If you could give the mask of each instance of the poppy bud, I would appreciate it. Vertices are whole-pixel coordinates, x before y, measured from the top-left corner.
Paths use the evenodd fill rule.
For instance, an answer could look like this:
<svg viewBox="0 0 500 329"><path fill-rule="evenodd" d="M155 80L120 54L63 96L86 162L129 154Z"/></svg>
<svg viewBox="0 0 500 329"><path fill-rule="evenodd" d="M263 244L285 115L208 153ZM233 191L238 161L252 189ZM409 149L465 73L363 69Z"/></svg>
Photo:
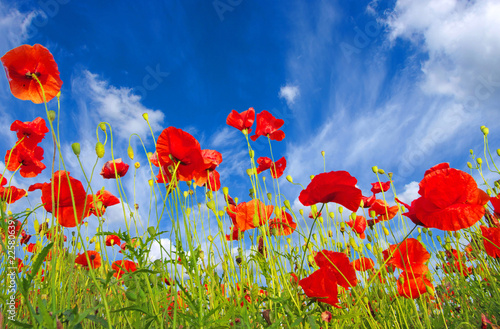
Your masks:
<svg viewBox="0 0 500 329"><path fill-rule="evenodd" d="M210 202L206 202L208 203L206 204L209 209L213 211L215 211L215 202L213 201L208 201Z"/></svg>
<svg viewBox="0 0 500 329"><path fill-rule="evenodd" d="M189 194L187 193L189 192L185 191L183 193L184 198L187 198Z"/></svg>
<svg viewBox="0 0 500 329"><path fill-rule="evenodd" d="M234 201L237 205L238 201L238 197L235 197L234 200Z"/></svg>
<svg viewBox="0 0 500 329"><path fill-rule="evenodd" d="M316 175L311 175L310 177L311 181L315 176Z"/></svg>
<svg viewBox="0 0 500 329"><path fill-rule="evenodd" d="M331 237L329 238L333 237L333 233L332 230L328 230L328 237Z"/></svg>
<svg viewBox="0 0 500 329"><path fill-rule="evenodd" d="M96 153L99 158L103 158L103 157L105 153L104 145L100 142L97 142L96 147L95 146Z"/></svg>
<svg viewBox="0 0 500 329"><path fill-rule="evenodd" d="M55 111L51 110L48 113L48 118L52 123L55 120L56 116L56 115Z"/></svg>
<svg viewBox="0 0 500 329"><path fill-rule="evenodd" d="M313 264L314 260L314 258L311 254L310 256L309 254L308 259L309 264Z"/></svg>
<svg viewBox="0 0 500 329"><path fill-rule="evenodd" d="M321 151L322 156L325 157L325 151Z"/></svg>
<svg viewBox="0 0 500 329"><path fill-rule="evenodd" d="M455 234L455 238L458 239L460 238L460 232L456 231Z"/></svg>
<svg viewBox="0 0 500 329"><path fill-rule="evenodd" d="M440 244L441 242L442 244L442 240L440 236L437 236L436 238Z"/></svg>
<svg viewBox="0 0 500 329"><path fill-rule="evenodd" d="M357 216L357 215L354 211L352 214L351 212L350 218L351 220L355 221Z"/></svg>
<svg viewBox="0 0 500 329"><path fill-rule="evenodd" d="M284 203L285 208L289 210L291 210L291 206L289 200L285 200Z"/></svg>
<svg viewBox="0 0 500 329"><path fill-rule="evenodd" d="M303 216L304 211L302 210L304 209L299 209L300 216L301 214Z"/></svg>
<svg viewBox="0 0 500 329"><path fill-rule="evenodd" d="M373 210L372 209L369 213L370 217L374 218L375 216L376 218L376 212Z"/></svg>
<svg viewBox="0 0 500 329"><path fill-rule="evenodd" d="M209 242L213 242L213 238L212 235L209 235L207 238Z"/></svg>
<svg viewBox="0 0 500 329"><path fill-rule="evenodd" d="M222 188L223 194L227 199L228 191L228 187L224 187Z"/></svg>
<svg viewBox="0 0 500 329"><path fill-rule="evenodd" d="M343 212L343 207L339 206L338 210L341 215Z"/></svg>
<svg viewBox="0 0 500 329"><path fill-rule="evenodd" d="M492 193L491 189L487 189L486 192L488 195L489 196L491 197Z"/></svg>
<svg viewBox="0 0 500 329"><path fill-rule="evenodd" d="M353 239L352 236L349 240L349 243L354 250L357 250L358 248L357 242L356 244L354 237Z"/></svg>
<svg viewBox="0 0 500 329"><path fill-rule="evenodd" d="M149 226L151 227L147 227L149 228L147 229L149 234L152 236L156 234L156 230L153 226Z"/></svg>
<svg viewBox="0 0 500 329"><path fill-rule="evenodd" d="M127 153L130 159L133 160L134 158L134 152L132 147L130 145L127 150Z"/></svg>
<svg viewBox="0 0 500 329"><path fill-rule="evenodd" d="M100 243L98 242L96 242L95 247L95 251L100 252Z"/></svg>
<svg viewBox="0 0 500 329"><path fill-rule="evenodd" d="M430 295L434 296L435 292L433 288L434 287L428 286L426 284L426 290Z"/></svg>
<svg viewBox="0 0 500 329"><path fill-rule="evenodd" d="M373 173L377 173L378 171L378 167L377 166L373 166L372 169Z"/></svg>
<svg viewBox="0 0 500 329"><path fill-rule="evenodd" d="M482 159L481 158L477 158L476 161L478 165L481 165L482 163Z"/></svg>
<svg viewBox="0 0 500 329"><path fill-rule="evenodd" d="M340 224L340 230L343 234L345 231L345 224L346 223L342 222Z"/></svg>
<svg viewBox="0 0 500 329"><path fill-rule="evenodd" d="M250 168L246 170L246 172L248 176L252 176L253 172L254 172L252 168Z"/></svg>
<svg viewBox="0 0 500 329"><path fill-rule="evenodd" d="M318 218L319 221L322 225L324 221L324 220L322 216L321 216L319 217Z"/></svg>
<svg viewBox="0 0 500 329"><path fill-rule="evenodd" d="M368 304L369 301L367 297L365 297L367 296L363 297L363 302L366 304Z"/></svg>
<svg viewBox="0 0 500 329"><path fill-rule="evenodd" d="M390 173L389 171L388 176L391 180L393 176L393 173L391 172Z"/></svg>
<svg viewBox="0 0 500 329"><path fill-rule="evenodd" d="M497 149L497 155L500 156L500 149Z"/></svg>
<svg viewBox="0 0 500 329"><path fill-rule="evenodd" d="M420 242L422 242L422 239L420 233L417 237L417 240Z"/></svg>
<svg viewBox="0 0 500 329"><path fill-rule="evenodd" d="M329 215L332 220L333 220L335 215L334 212L330 212Z"/></svg>
<svg viewBox="0 0 500 329"><path fill-rule="evenodd" d="M386 172L382 169L378 169L378 173L381 175L382 175Z"/></svg>
<svg viewBox="0 0 500 329"><path fill-rule="evenodd" d="M315 232L312 236L315 242L317 242L317 235Z"/></svg>
<svg viewBox="0 0 500 329"><path fill-rule="evenodd" d="M80 144L78 143L73 143L71 146L74 153L77 157L80 155Z"/></svg>
<svg viewBox="0 0 500 329"><path fill-rule="evenodd" d="M254 158L254 151L252 150L250 150L249 153L250 158Z"/></svg>
<svg viewBox="0 0 500 329"><path fill-rule="evenodd" d="M223 217L225 213L223 210L219 210L218 215L220 216L218 217Z"/></svg>
<svg viewBox="0 0 500 329"><path fill-rule="evenodd" d="M489 133L489 129L487 127L483 126L482 125L481 130L486 137Z"/></svg>
<svg viewBox="0 0 500 329"><path fill-rule="evenodd" d="M148 113L143 113L142 116L145 121L148 121L149 118Z"/></svg>
<svg viewBox="0 0 500 329"><path fill-rule="evenodd" d="M419 234L422 233L422 229L420 228L421 227L417 228L417 230Z"/></svg>
<svg viewBox="0 0 500 329"><path fill-rule="evenodd" d="M270 202L272 201L272 194L271 193L267 193L267 197Z"/></svg>
<svg viewBox="0 0 500 329"><path fill-rule="evenodd" d="M148 183L151 188L154 184L154 180L150 179L149 181L148 179Z"/></svg>
<svg viewBox="0 0 500 329"><path fill-rule="evenodd" d="M106 124L103 122L102 121L99 125L100 129L104 132L106 132Z"/></svg>
<svg viewBox="0 0 500 329"><path fill-rule="evenodd" d="M389 236L389 230L385 227L383 227L384 234L387 236Z"/></svg>
<svg viewBox="0 0 500 329"><path fill-rule="evenodd" d="M290 181L288 182L293 183L293 179L291 175L287 175L286 177L287 181ZM500 152L499 154L500 157ZM500 149L498 150L500 151Z"/></svg>
<svg viewBox="0 0 500 329"><path fill-rule="evenodd" d="M369 242L366 246L366 248L370 251L372 251L372 246Z"/></svg>

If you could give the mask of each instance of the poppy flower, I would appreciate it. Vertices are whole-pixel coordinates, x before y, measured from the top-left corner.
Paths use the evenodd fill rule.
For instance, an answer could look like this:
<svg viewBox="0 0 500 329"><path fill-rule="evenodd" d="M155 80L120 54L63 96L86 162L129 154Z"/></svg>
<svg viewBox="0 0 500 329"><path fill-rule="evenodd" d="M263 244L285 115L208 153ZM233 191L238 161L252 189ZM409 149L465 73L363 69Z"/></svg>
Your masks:
<svg viewBox="0 0 500 329"><path fill-rule="evenodd" d="M113 160L111 160L106 162L103 167L100 173L101 176L106 179L113 179L119 177L123 177L127 172L129 168L129 165L123 162L121 158Z"/></svg>
<svg viewBox="0 0 500 329"><path fill-rule="evenodd" d="M367 227L367 222L364 216L356 216L356 220L349 220L349 221L345 223L350 226L352 230L359 234L361 239L365 239L365 233L364 233Z"/></svg>
<svg viewBox="0 0 500 329"><path fill-rule="evenodd" d="M47 127L44 119L38 116L36 119L30 122L22 122L18 120L14 121L11 125L10 130L17 132L17 138L29 149L33 149L44 139L45 135L49 130Z"/></svg>
<svg viewBox="0 0 500 329"><path fill-rule="evenodd" d="M495 213L496 213L500 214L500 195L495 196L491 197L490 196L490 201L493 206Z"/></svg>
<svg viewBox="0 0 500 329"><path fill-rule="evenodd" d="M305 206L309 206L318 203L323 203L334 202L342 205L354 212L359 208L362 196L361 190L356 187L355 186L358 180L345 171L333 171L326 173L322 173L315 176L306 188L307 189L302 190L299 196L299 201Z"/></svg>
<svg viewBox="0 0 500 329"><path fill-rule="evenodd" d="M32 76L36 76L43 87L45 98L47 102L53 99L60 91L63 83L60 78L57 65L52 55L48 49L36 43L34 46L27 45L23 45L13 49L6 53L1 59L6 72L12 94L16 97L22 100L30 100L34 103L39 104L44 102L42 91L39 84Z"/></svg>
<svg viewBox="0 0 500 329"><path fill-rule="evenodd" d="M54 216L58 219L59 224L65 227L75 227L77 223L81 223L84 217L88 212L87 196L81 182L75 178L71 177L69 172L61 171L54 172L54 177L51 184L48 183L44 183L42 189L42 196L41 198L46 211L52 213L54 212L53 206L56 207ZM54 190L54 194L52 194L52 189Z"/></svg>
<svg viewBox="0 0 500 329"><path fill-rule="evenodd" d="M88 195L87 198L88 211L87 216L89 216L92 214L98 217L103 216L105 212L107 207L121 203L120 200L109 192L105 190L99 190L95 196L95 203L93 195Z"/></svg>
<svg viewBox="0 0 500 329"><path fill-rule="evenodd" d="M433 286L431 282L426 278L425 278L423 274L419 274L403 272L400 276L397 282L397 286L398 294L403 297L410 299L415 299L426 293L428 288L433 290Z"/></svg>
<svg viewBox="0 0 500 329"><path fill-rule="evenodd" d="M412 238L408 238L399 244L392 245L387 249L383 251L384 260L389 261L386 263L404 271L411 272L417 274L422 274L428 272L428 268L425 264L430 258L430 254L425 249L423 245L416 239Z"/></svg>
<svg viewBox="0 0 500 329"><path fill-rule="evenodd" d="M180 129L173 127L169 127L164 129L158 138L156 149L160 161L167 167L171 166L173 169L177 168L176 172L179 181L189 181L193 179L195 174L210 167L209 165L206 165L201 152L201 148L199 142L190 134Z"/></svg>
<svg viewBox="0 0 500 329"><path fill-rule="evenodd" d="M266 206L264 203L257 199L254 199L248 202L242 202L235 206L229 206L227 212L232 213L230 216L233 222L233 226L231 229L231 236L226 235L226 240L234 240L238 239L238 230L242 232L264 225L269 219L273 212L274 206L270 205Z"/></svg>
<svg viewBox="0 0 500 329"><path fill-rule="evenodd" d="M292 234L295 230L297 225L293 220L293 218L290 214L285 211L281 211L281 215L274 218L269 221L269 227L272 234L276 236L284 236Z"/></svg>
<svg viewBox="0 0 500 329"><path fill-rule="evenodd" d="M204 165L200 167L201 170L194 173L193 177L197 186L206 186L212 191L217 191L221 188L220 179L220 174L215 170L222 161L222 156L219 151L205 149L200 151L203 158Z"/></svg>
<svg viewBox="0 0 500 329"><path fill-rule="evenodd" d="M377 199L372 205L369 209L369 214L373 211L375 212L376 216L379 216L373 221L376 223L389 220L395 217L399 210L399 208L396 204L396 206L389 207L389 205L383 200L381 200Z"/></svg>
<svg viewBox="0 0 500 329"><path fill-rule="evenodd" d="M31 243L26 247L26 251L31 253L35 253L37 251L37 247L36 244L32 243Z"/></svg>
<svg viewBox="0 0 500 329"><path fill-rule="evenodd" d="M26 234L22 234L22 238L20 239L20 243L21 245L26 244L28 243L32 236L32 235L27 234L25 233Z"/></svg>
<svg viewBox="0 0 500 329"><path fill-rule="evenodd" d="M7 170L11 171L15 171L19 169L21 176L25 178L30 178L35 177L43 171L47 167L40 161L44 159L44 150L38 146L33 149L28 149L23 143L17 145L6 153L5 160Z"/></svg>
<svg viewBox="0 0 500 329"><path fill-rule="evenodd" d="M500 258L500 228L496 228L494 227L490 228L481 225L480 227L482 233L484 246L486 253L490 256L494 258Z"/></svg>
<svg viewBox="0 0 500 329"><path fill-rule="evenodd" d="M450 262L446 262L446 264L443 264L443 271L448 274L453 272L454 273L461 273L462 276L467 277L472 273L472 267L467 267L464 263L457 260L458 261Z"/></svg>
<svg viewBox="0 0 500 329"><path fill-rule="evenodd" d="M312 210L311 210L308 215L308 219L309 218L313 219L318 218L322 216L322 212L317 212L313 214Z"/></svg>
<svg viewBox="0 0 500 329"><path fill-rule="evenodd" d="M371 191L374 195L375 194L382 192L382 191L385 192L389 190L391 185L391 181L386 181L388 182L379 182L371 183L372 187Z"/></svg>
<svg viewBox="0 0 500 329"><path fill-rule="evenodd" d="M280 119L276 119L272 114L265 110L257 114L257 121L256 130L254 135L250 137L252 141L256 141L260 136L268 136L272 140L280 141L284 139L285 135L284 131L278 130L284 125L284 120Z"/></svg>
<svg viewBox="0 0 500 329"><path fill-rule="evenodd" d="M372 195L369 197L362 196L363 206L363 208L370 208L372 206L376 199L375 195Z"/></svg>
<svg viewBox="0 0 500 329"><path fill-rule="evenodd" d="M21 271L24 266L24 265L21 259L20 258L16 258L18 264L17 268L19 273L20 271L21 273Z"/></svg>
<svg viewBox="0 0 500 329"><path fill-rule="evenodd" d="M491 198L483 191L477 188L477 184L471 175L467 173L453 168L449 168L448 164L444 163L429 169L420 184L419 194L422 196L415 201L414 206L415 215L418 219L425 227L432 228L436 228L447 231L455 231L470 227L482 218L486 212L484 206Z"/></svg>
<svg viewBox="0 0 500 329"><path fill-rule="evenodd" d="M117 273L114 273L114 275L117 279L121 278L123 274L129 272L133 272L137 270L137 264L131 261L127 260L120 260L112 263L112 269Z"/></svg>
<svg viewBox="0 0 500 329"><path fill-rule="evenodd" d="M217 191L220 190L221 186L220 179L220 174L215 170L210 172L209 173L207 182L203 185L206 186L209 190L213 191Z"/></svg>
<svg viewBox="0 0 500 329"><path fill-rule="evenodd" d="M353 261L353 265L356 271L366 271L372 269L374 266L374 261L371 259L366 257L362 257Z"/></svg>
<svg viewBox="0 0 500 329"><path fill-rule="evenodd" d="M18 189L18 188L14 186L6 187L0 186L0 200L7 202L9 204L11 204L17 201L27 195L27 194L26 190L22 189Z"/></svg>
<svg viewBox="0 0 500 329"><path fill-rule="evenodd" d="M331 267L325 267L317 270L305 278L300 280L299 284L302 288L307 296L313 298L318 298L318 301L329 304L335 307L340 308L339 304L338 295L338 290L336 278Z"/></svg>
<svg viewBox="0 0 500 329"><path fill-rule="evenodd" d="M355 287L357 284L357 280L355 270L349 259L345 253L324 250L317 253L314 259L317 265L321 268L331 268L331 272L333 276L335 276L337 283L346 289L350 287Z"/></svg>
<svg viewBox="0 0 500 329"><path fill-rule="evenodd" d="M84 253L80 254L78 254L75 260L75 264L80 264L88 269L90 267L94 269L101 267L101 258L100 254L96 251L89 250ZM90 264L87 258L87 254L90 261Z"/></svg>
<svg viewBox="0 0 500 329"><path fill-rule="evenodd" d="M7 184L7 179L0 174L0 186L3 186Z"/></svg>
<svg viewBox="0 0 500 329"><path fill-rule="evenodd" d="M274 162L269 158L267 157L261 157L256 160L259 165L257 169L257 174L258 174L268 169L270 169L271 173L271 176L276 179L282 176L284 171L286 167L286 161L285 157L280 158L278 161Z"/></svg>
<svg viewBox="0 0 500 329"><path fill-rule="evenodd" d="M401 214L407 217L416 225L424 226L423 225L423 224L417 217L415 211L415 200L412 201L411 205L409 205L401 201L397 198L395 198L395 201L398 203L403 205L407 210L407 212Z"/></svg>
<svg viewBox="0 0 500 329"><path fill-rule="evenodd" d="M105 242L106 246L120 245L120 241L121 242L119 237L115 235L108 235L106 236L106 240Z"/></svg>
<svg viewBox="0 0 500 329"><path fill-rule="evenodd" d="M226 120L227 124L241 131L246 134L249 134L252 130L250 127L252 126L255 119L255 111L253 108L249 108L249 109L240 113L234 110L231 111Z"/></svg>

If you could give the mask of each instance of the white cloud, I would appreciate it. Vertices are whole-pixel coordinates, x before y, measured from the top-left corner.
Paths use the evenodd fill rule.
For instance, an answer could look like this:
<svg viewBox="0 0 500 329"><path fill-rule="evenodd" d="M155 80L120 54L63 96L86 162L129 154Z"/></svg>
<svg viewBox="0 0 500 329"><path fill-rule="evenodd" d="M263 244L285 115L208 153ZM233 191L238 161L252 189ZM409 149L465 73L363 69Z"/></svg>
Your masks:
<svg viewBox="0 0 500 329"><path fill-rule="evenodd" d="M287 84L286 86L281 87L279 93L279 97L285 99L289 107L295 103L295 99L300 95L299 87L297 86Z"/></svg>
<svg viewBox="0 0 500 329"><path fill-rule="evenodd" d="M154 110L146 108L141 102L141 97L133 94L131 88L111 86L107 81L100 79L98 75L85 70L82 74L72 79L72 93L73 97L79 100L80 112L78 120L88 117L92 118L95 124L101 121L105 121L110 123L113 129L113 133L123 138L128 138L131 134L136 133L143 138L150 136L148 125L142 117L143 113L147 113L149 117L149 121L153 130L158 132L164 119L164 114L159 110Z"/></svg>
<svg viewBox="0 0 500 329"><path fill-rule="evenodd" d="M419 183L415 181L414 181L405 185L402 193L399 193L397 197L402 201L410 205L412 201L420 197L418 193L419 187Z"/></svg>

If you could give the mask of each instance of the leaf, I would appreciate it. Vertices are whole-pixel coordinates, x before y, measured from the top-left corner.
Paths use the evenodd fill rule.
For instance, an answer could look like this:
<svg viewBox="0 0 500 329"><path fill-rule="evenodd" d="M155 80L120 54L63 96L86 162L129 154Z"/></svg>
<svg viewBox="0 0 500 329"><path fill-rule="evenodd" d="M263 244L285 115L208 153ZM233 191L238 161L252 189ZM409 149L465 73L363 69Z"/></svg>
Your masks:
<svg viewBox="0 0 500 329"><path fill-rule="evenodd" d="M45 259L48 254L54 243L52 243L54 242L50 243L42 249L42 250L38 255L32 267L31 273L28 276L29 283L30 282L31 282L38 272Z"/></svg>
<svg viewBox="0 0 500 329"><path fill-rule="evenodd" d="M99 324L106 328L110 328L108 327L114 328L113 326L109 326L108 322L104 319L104 318L89 314L86 318L91 321Z"/></svg>
<svg viewBox="0 0 500 329"><path fill-rule="evenodd" d="M113 313L125 311L137 311L145 314L149 316L151 316L151 314L150 314L142 308L141 308L137 306L131 306L127 307L116 310L111 311L111 313Z"/></svg>
<svg viewBox="0 0 500 329"><path fill-rule="evenodd" d="M32 325L23 323L16 320L9 320L9 323L12 323L19 327L26 328L33 328L33 326Z"/></svg>

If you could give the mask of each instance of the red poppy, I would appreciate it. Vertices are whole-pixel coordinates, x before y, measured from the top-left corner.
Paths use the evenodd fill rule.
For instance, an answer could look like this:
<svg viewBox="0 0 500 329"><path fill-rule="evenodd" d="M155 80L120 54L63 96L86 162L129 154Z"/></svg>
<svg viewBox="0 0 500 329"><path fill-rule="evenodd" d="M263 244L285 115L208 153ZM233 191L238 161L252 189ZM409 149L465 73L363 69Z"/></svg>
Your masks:
<svg viewBox="0 0 500 329"><path fill-rule="evenodd" d="M47 167L40 161L44 159L44 150L38 146L33 149L29 149L21 143L16 145L13 149L7 151L5 158L6 167L10 171L15 171L19 169L22 177L27 178L35 177L43 171Z"/></svg>
<svg viewBox="0 0 500 329"><path fill-rule="evenodd" d="M336 277L333 272L333 269L329 267L325 267L317 270L305 278L300 280L299 284L302 288L307 296L313 298L318 298L318 301L329 304L340 309L338 297L338 289L337 284Z"/></svg>
<svg viewBox="0 0 500 329"><path fill-rule="evenodd" d="M433 286L431 282L426 278L425 278L423 274L419 274L403 272L400 276L397 284L398 294L403 297L411 299L415 299L419 297L423 294L427 292L428 287L433 290Z"/></svg>
<svg viewBox="0 0 500 329"><path fill-rule="evenodd" d="M309 218L313 219L318 218L322 216L322 212L318 212L320 213L316 212L314 215L312 211L313 210L311 210L308 215L308 219Z"/></svg>
<svg viewBox="0 0 500 329"><path fill-rule="evenodd" d="M245 134L249 134L252 130L250 127L252 126L255 119L255 111L253 108L249 108L249 109L240 113L234 110L231 111L226 120L227 124L245 133Z"/></svg>
<svg viewBox="0 0 500 329"><path fill-rule="evenodd" d="M362 257L353 261L353 265L356 271L366 271L372 269L374 266L374 261L371 259L366 257Z"/></svg>
<svg viewBox="0 0 500 329"><path fill-rule="evenodd" d="M422 274L428 272L428 268L425 264L430 258L430 254L425 249L423 245L416 239L412 238L408 238L399 244L392 245L387 249L383 251L384 260L390 258L387 264L408 272L412 272L416 274Z"/></svg>
<svg viewBox="0 0 500 329"><path fill-rule="evenodd" d="M26 234L21 234L22 238L21 238L20 242L21 246L23 244L27 244L31 238L32 236L33 235L29 235L25 233Z"/></svg>
<svg viewBox="0 0 500 329"><path fill-rule="evenodd" d="M362 196L363 206L363 208L370 208L376 200L376 199L375 195L372 195L369 197Z"/></svg>
<svg viewBox="0 0 500 329"><path fill-rule="evenodd" d="M299 201L305 206L309 206L318 203L323 203L334 202L342 205L354 212L359 208L362 195L361 190L356 187L355 186L358 180L345 171L333 171L326 173L322 173L315 176L306 188L307 189L302 190L299 196Z"/></svg>
<svg viewBox="0 0 500 329"><path fill-rule="evenodd" d="M256 160L259 165L257 169L258 174L268 169L270 169L271 173L271 176L276 179L282 176L284 171L286 167L286 161L285 157L280 158L278 161L274 162L269 158L267 157L261 157Z"/></svg>
<svg viewBox="0 0 500 329"><path fill-rule="evenodd" d="M283 131L277 129L282 127L285 121L281 119L276 119L272 114L265 110L257 114L257 125L256 130L254 135L250 137L254 142L261 136L268 136L272 140L280 141L284 139L285 135Z"/></svg>
<svg viewBox="0 0 500 329"><path fill-rule="evenodd" d="M0 174L0 186L3 186L7 184L7 179Z"/></svg>
<svg viewBox="0 0 500 329"><path fill-rule="evenodd" d="M78 254L75 260L75 263L79 264L87 268L91 267L91 268L95 269L101 267L101 258L100 254L96 251L89 250L82 254ZM87 254L90 261L90 264L87 259Z"/></svg>
<svg viewBox="0 0 500 329"><path fill-rule="evenodd" d="M21 259L20 258L16 258L18 264L17 268L19 273L20 271L21 273L21 271L24 266L24 265Z"/></svg>
<svg viewBox="0 0 500 329"><path fill-rule="evenodd" d="M93 195L88 195L87 198L88 211L87 216L89 216L92 214L96 216L103 216L105 212L107 207L121 203L120 200L109 192L105 190L99 190L95 196L95 203Z"/></svg>
<svg viewBox="0 0 500 329"><path fill-rule="evenodd" d="M35 253L37 251L37 247L36 244L32 243L31 243L26 247L26 251L27 251L31 253Z"/></svg>
<svg viewBox="0 0 500 329"><path fill-rule="evenodd" d="M215 170L222 161L222 155L218 151L205 149L201 151L204 163L201 170L194 173L194 178L196 186L205 186L212 191L217 191L221 188L220 179L220 174Z"/></svg>
<svg viewBox="0 0 500 329"><path fill-rule="evenodd" d="M375 212L376 216L379 216L373 221L376 223L389 220L395 217L399 210L399 208L396 204L396 206L389 207L389 205L383 200L381 200L377 199L372 205L369 209L369 214L373 211Z"/></svg>
<svg viewBox="0 0 500 329"><path fill-rule="evenodd" d="M11 204L17 201L27 195L27 194L26 190L22 189L18 189L18 188L14 186L6 187L0 186L0 200L7 202L9 204Z"/></svg>
<svg viewBox="0 0 500 329"><path fill-rule="evenodd" d="M120 241L121 242L119 237L115 235L108 235L106 236L106 240L105 242L106 246L120 245Z"/></svg>
<svg viewBox="0 0 500 329"><path fill-rule="evenodd" d="M297 225L293 220L293 218L290 214L283 210L281 213L281 216L274 218L269 221L269 227L272 234L276 236L284 236L292 234L295 230Z"/></svg>
<svg viewBox="0 0 500 329"><path fill-rule="evenodd" d="M415 201L414 208L415 214L418 219L425 227L436 228L447 231L455 231L472 226L484 216L485 212L484 206L490 199L488 195L483 191L477 188L477 184L471 175L465 172L456 169L450 168L448 164L440 164L427 171L425 176L418 186L420 186L419 193L422 196Z"/></svg>
<svg viewBox="0 0 500 329"><path fill-rule="evenodd" d="M202 155L199 142L191 135L183 130L172 127L168 127L159 135L156 147L157 153L161 163L164 163L163 167L172 167L172 169L178 168L176 171L179 181L189 181L193 179L196 174L209 168L210 166L206 164Z"/></svg>
<svg viewBox="0 0 500 329"><path fill-rule="evenodd" d="M349 259L345 253L324 250L317 253L314 259L317 265L321 268L331 268L332 272L331 272L335 277L338 284L347 289L350 287L355 287L357 284L357 280L355 270Z"/></svg>
<svg viewBox="0 0 500 329"><path fill-rule="evenodd" d="M382 191L385 192L389 190L391 185L391 181L386 181L388 182L379 182L371 183L372 187L371 191L374 195L375 194L382 192Z"/></svg>
<svg viewBox="0 0 500 329"><path fill-rule="evenodd" d="M24 230L23 228L22 230L22 224L19 220L15 219L12 219L12 217L7 218L5 219L6 223L8 221L10 222L9 225L8 231L10 232L14 232L15 237L19 236L19 233L21 233L21 237L22 236L26 234Z"/></svg>
<svg viewBox="0 0 500 329"><path fill-rule="evenodd" d="M457 273L461 273L463 277L468 277L472 272L472 267L467 267L464 263L457 260L458 261L450 262L446 262L446 264L443 264L443 271L448 274L452 272Z"/></svg>
<svg viewBox="0 0 500 329"><path fill-rule="evenodd" d="M101 176L106 179L113 179L119 177L123 177L127 172L129 168L129 165L123 162L121 158L119 158L119 159L107 161L104 165L100 173Z"/></svg>
<svg viewBox="0 0 500 329"><path fill-rule="evenodd" d="M500 214L500 195L498 195L490 198L490 201L493 206L494 210L495 213Z"/></svg>
<svg viewBox="0 0 500 329"><path fill-rule="evenodd" d="M17 132L17 136L28 149L33 149L44 139L45 135L49 130L46 125L45 120L39 117L36 118L36 119L30 122L22 122L18 120L14 121L11 125L10 130Z"/></svg>
<svg viewBox="0 0 500 329"><path fill-rule="evenodd" d="M238 239L238 230L242 232L264 225L269 219L273 212L274 206L270 205L266 206L261 200L254 199L248 202L242 202L236 206L228 206L228 214L232 213L231 217L233 222L233 226L231 229L231 236L226 235L226 240L233 240Z"/></svg>
<svg viewBox="0 0 500 329"><path fill-rule="evenodd" d="M365 239L365 233L364 233L367 227L367 222L365 217L363 216L356 216L356 219L353 221L352 219L345 223L350 226L352 230L359 234L361 239Z"/></svg>
<svg viewBox="0 0 500 329"><path fill-rule="evenodd" d="M411 205L409 205L401 201L397 198L395 198L395 201L398 203L403 205L408 211L402 214L403 215L407 217L416 225L424 226L423 225L423 224L417 217L415 211L415 200L412 201Z"/></svg>
<svg viewBox="0 0 500 329"><path fill-rule="evenodd" d="M71 177L69 172L61 171L54 172L54 177L52 181L53 187L48 183L44 183L42 189L42 197L41 197L45 210L51 213L54 211L53 206L53 202L56 209L55 216L58 220L59 224L65 227L75 227L77 223L81 223L84 217L89 212L84 210L88 204L86 204L87 196L81 182ZM52 196L52 188L54 193Z"/></svg>
<svg viewBox="0 0 500 329"><path fill-rule="evenodd" d="M482 233L484 246L486 253L490 256L494 258L500 258L500 228L493 227L489 228L481 225L480 227Z"/></svg>
<svg viewBox="0 0 500 329"><path fill-rule="evenodd" d="M116 272L114 275L117 279L121 278L124 273L129 272L133 272L137 270L137 264L131 261L127 260L120 260L112 263L112 269Z"/></svg>
<svg viewBox="0 0 500 329"><path fill-rule="evenodd" d="M60 78L57 65L52 55L49 50L38 44L33 45L35 46L23 45L13 49L6 53L1 59L6 72L12 94L16 97L22 100L30 100L34 103L40 104L44 102L42 91L39 84L32 76L36 76L43 87L45 98L47 102L54 98L60 91L63 83Z"/></svg>

